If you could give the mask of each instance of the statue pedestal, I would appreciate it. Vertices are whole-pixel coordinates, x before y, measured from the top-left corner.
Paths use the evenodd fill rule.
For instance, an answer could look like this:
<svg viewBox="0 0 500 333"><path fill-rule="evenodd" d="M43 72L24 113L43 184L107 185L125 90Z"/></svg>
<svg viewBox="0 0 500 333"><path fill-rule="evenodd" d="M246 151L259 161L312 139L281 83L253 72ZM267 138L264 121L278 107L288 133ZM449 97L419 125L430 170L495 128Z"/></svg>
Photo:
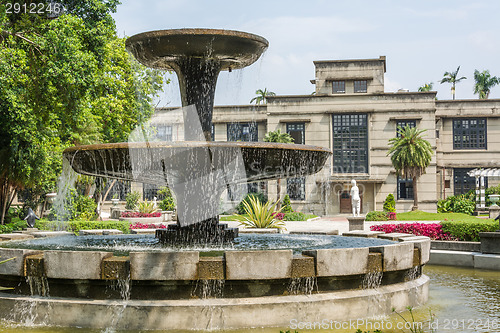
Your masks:
<svg viewBox="0 0 500 333"><path fill-rule="evenodd" d="M119 219L120 217L121 212L119 207L111 207L110 210L110 218L113 219Z"/></svg>
<svg viewBox="0 0 500 333"><path fill-rule="evenodd" d="M488 208L489 212L489 218L493 219L497 217L500 213L500 206L499 206L495 204L493 205L492 205Z"/></svg>
<svg viewBox="0 0 500 333"><path fill-rule="evenodd" d="M347 217L349 224L349 231L358 230L364 230L364 225L365 217L363 216L356 217L352 216L348 216L350 217Z"/></svg>

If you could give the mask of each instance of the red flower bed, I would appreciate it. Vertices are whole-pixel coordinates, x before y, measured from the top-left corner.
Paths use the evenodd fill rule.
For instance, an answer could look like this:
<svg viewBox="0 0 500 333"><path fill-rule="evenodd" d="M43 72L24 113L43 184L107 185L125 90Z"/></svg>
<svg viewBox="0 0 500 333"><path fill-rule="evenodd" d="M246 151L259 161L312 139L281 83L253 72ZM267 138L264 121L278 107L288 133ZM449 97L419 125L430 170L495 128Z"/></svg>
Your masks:
<svg viewBox="0 0 500 333"><path fill-rule="evenodd" d="M285 213L273 213L272 216L278 220L283 220L283 219L285 215Z"/></svg>
<svg viewBox="0 0 500 333"><path fill-rule="evenodd" d="M138 218L157 217L161 217L161 212L149 213L131 212L122 212L120 216L122 217L133 218Z"/></svg>
<svg viewBox="0 0 500 333"><path fill-rule="evenodd" d="M130 224L130 229L166 229L167 227L168 226L161 224L163 225L148 224L140 223Z"/></svg>
<svg viewBox="0 0 500 333"><path fill-rule="evenodd" d="M438 223L424 224L426 223L403 223L401 224L388 224L374 225L370 227L370 230L375 231L382 231L386 233L407 233L419 236L426 236L434 240L455 240L449 233L446 233L442 230L442 226Z"/></svg>

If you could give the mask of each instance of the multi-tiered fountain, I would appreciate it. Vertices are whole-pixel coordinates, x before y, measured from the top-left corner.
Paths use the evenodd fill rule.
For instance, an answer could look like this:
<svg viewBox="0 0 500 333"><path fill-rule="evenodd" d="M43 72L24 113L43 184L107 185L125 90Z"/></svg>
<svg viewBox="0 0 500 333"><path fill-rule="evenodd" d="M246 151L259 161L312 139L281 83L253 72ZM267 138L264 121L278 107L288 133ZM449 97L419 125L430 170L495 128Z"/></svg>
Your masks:
<svg viewBox="0 0 500 333"><path fill-rule="evenodd" d="M268 46L268 42L263 37L237 31L206 29L181 29L146 32L130 37L126 43L127 47L141 63L150 67L175 71L178 75L184 114L184 142L123 143L72 147L64 151L64 155L70 162L74 170L83 174L167 185L174 191L177 201L178 223L165 230L157 230L157 236L161 242L168 244L219 244L229 242L237 235L237 229L229 229L218 223L218 208L221 195L228 186L240 183L269 180L278 178L309 175L320 171L331 152L327 148L313 146L254 142L211 142L212 114L216 82L220 71L243 68L254 63Z"/></svg>
<svg viewBox="0 0 500 333"><path fill-rule="evenodd" d="M0 258L14 258L0 266L0 286L12 287L12 293L0 293L0 319L47 325L135 330L158 329L187 330L236 329L263 326L275 326L287 329L294 323L331 323L391 313L392 308L399 310L424 303L427 299L428 280L420 268L429 260L430 242L427 237L393 234L382 239L345 237L326 235L274 235L246 236L248 245L237 244L214 251L207 251L202 247L127 247L132 242L149 241L153 237L136 235L102 236L70 236L34 239L23 242L2 242L0 249ZM76 171L84 174L168 185L176 194L179 218L176 226L157 236L166 244L226 243L237 234L218 225L217 208L222 191L228 186L240 183L311 174L320 170L330 154L328 149L303 145L237 142L210 142L213 96L219 70L232 70L252 64L267 47L267 41L259 36L233 31L194 29L153 31L128 38L127 46L141 62L152 67L176 70L179 77L185 114L185 142L120 143L72 147L63 153ZM264 246L254 248L259 236ZM121 293L110 287L119 285ZM27 237L47 235L42 232Z"/></svg>

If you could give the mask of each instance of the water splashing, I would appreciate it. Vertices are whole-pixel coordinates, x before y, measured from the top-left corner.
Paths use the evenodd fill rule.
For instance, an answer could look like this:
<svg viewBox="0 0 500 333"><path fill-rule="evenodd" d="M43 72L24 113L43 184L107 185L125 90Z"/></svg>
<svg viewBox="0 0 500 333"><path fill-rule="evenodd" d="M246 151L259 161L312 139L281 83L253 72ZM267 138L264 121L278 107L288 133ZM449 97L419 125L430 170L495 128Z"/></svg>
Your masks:
<svg viewBox="0 0 500 333"><path fill-rule="evenodd" d="M288 293L292 295L298 295L302 294L307 295L311 295L313 291L315 286L316 286L317 289L317 278L315 277L300 277L296 278L291 278L289 284L287 288Z"/></svg>
<svg viewBox="0 0 500 333"><path fill-rule="evenodd" d="M362 288L365 289L376 289L381 286L383 276L383 272L381 271L377 271L379 272L370 272L366 274L365 275L362 281Z"/></svg>

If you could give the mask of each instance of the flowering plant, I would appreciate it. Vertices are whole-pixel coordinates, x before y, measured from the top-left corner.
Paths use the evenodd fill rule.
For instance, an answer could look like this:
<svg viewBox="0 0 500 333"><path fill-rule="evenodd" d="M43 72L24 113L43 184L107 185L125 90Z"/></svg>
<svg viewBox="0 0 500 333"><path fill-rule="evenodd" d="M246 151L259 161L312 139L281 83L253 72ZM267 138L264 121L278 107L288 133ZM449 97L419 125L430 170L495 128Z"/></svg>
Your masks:
<svg viewBox="0 0 500 333"><path fill-rule="evenodd" d="M278 220L283 220L283 219L285 215L285 213L280 212L278 213L276 212L271 215Z"/></svg>
<svg viewBox="0 0 500 333"><path fill-rule="evenodd" d="M161 217L161 212L148 213L134 212L122 212L120 216L123 217L133 218L152 217Z"/></svg>
<svg viewBox="0 0 500 333"><path fill-rule="evenodd" d="M375 231L382 231L386 233L407 233L419 236L425 236L430 238L434 240L455 240L450 234L443 231L441 224L437 223L432 223L428 224L424 223L402 223L400 224L388 224L374 225L370 227L370 230Z"/></svg>
<svg viewBox="0 0 500 333"><path fill-rule="evenodd" d="M159 225L152 224L136 223L135 224L131 224L129 228L132 229L165 229L168 227L164 225L163 224Z"/></svg>
<svg viewBox="0 0 500 333"><path fill-rule="evenodd" d="M388 212L387 215L388 220L396 220L396 212Z"/></svg>

